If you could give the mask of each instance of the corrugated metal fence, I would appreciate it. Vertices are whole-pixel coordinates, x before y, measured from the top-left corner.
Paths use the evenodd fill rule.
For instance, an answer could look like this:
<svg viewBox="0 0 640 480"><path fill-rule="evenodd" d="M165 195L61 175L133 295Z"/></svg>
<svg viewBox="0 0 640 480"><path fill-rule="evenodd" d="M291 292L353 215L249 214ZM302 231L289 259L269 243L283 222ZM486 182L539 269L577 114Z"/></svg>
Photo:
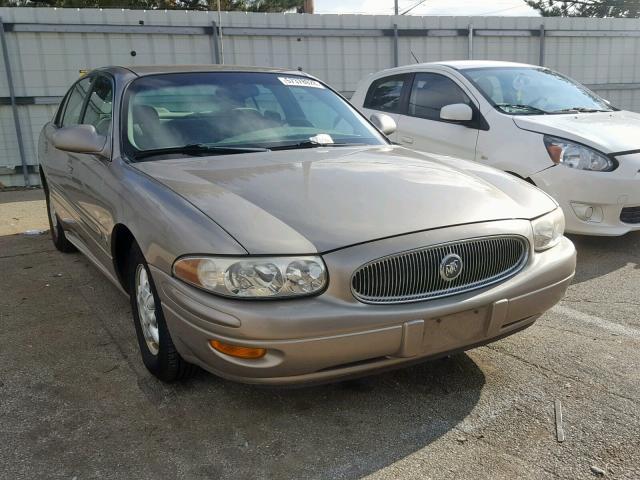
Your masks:
<svg viewBox="0 0 640 480"><path fill-rule="evenodd" d="M414 56L421 61L473 58L516 61L544 65L564 73L588 85L619 107L640 111L640 19L618 19L483 17L437 17L223 13L219 29L217 13L185 11L141 11L96 9L0 8L2 51L0 78L0 186L38 184L36 151L37 139L41 126L50 119L60 98L82 70L112 64L198 64L213 63L300 68L321 78L348 96L363 76L381 69L414 62Z"/></svg>

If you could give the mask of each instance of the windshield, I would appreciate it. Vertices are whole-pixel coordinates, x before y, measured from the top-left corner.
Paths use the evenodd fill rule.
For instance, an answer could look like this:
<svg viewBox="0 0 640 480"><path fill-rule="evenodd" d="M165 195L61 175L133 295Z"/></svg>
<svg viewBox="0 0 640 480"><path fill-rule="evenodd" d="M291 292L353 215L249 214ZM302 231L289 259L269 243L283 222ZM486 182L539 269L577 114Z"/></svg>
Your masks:
<svg viewBox="0 0 640 480"><path fill-rule="evenodd" d="M535 115L554 113L563 113L605 111L614 110L607 102L590 91L583 86L560 74L544 68L510 67L491 68L466 69L461 72L469 78L487 99L500 110L508 114Z"/></svg>
<svg viewBox="0 0 640 480"><path fill-rule="evenodd" d="M148 158L156 155L187 156L206 153L216 154L245 153L277 148L307 148L313 146L378 145L387 144L386 139L369 124L344 100L319 82L307 77L281 73L266 73L209 72L153 75L135 80L128 89L125 104L124 151L134 158Z"/></svg>

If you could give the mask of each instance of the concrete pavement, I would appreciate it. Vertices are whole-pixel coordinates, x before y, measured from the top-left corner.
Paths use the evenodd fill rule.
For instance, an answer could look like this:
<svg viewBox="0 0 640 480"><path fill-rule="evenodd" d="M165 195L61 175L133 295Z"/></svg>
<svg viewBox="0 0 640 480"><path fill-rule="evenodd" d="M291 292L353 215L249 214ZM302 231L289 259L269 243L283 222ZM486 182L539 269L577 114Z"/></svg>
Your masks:
<svg viewBox="0 0 640 480"><path fill-rule="evenodd" d="M0 466L0 478L241 479L485 479L596 478L600 469L608 479L640 479L640 234L617 238L574 238L579 250L578 274L564 301L527 330L492 345L450 358L360 380L303 389L273 389L234 384L203 372L183 384L162 385L146 372L139 357L128 302L82 255L56 252L47 234L28 236L17 232L47 227L41 191L0 193ZM563 402L566 441L558 444L555 433L554 400Z"/></svg>

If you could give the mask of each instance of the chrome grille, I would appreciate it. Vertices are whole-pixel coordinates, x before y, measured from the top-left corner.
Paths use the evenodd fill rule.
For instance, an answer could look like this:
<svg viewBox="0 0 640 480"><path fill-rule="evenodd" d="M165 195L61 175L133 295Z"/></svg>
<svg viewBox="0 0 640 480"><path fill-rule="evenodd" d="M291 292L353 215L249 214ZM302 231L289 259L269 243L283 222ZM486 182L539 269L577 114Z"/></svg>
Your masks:
<svg viewBox="0 0 640 480"><path fill-rule="evenodd" d="M351 283L354 296L359 300L366 303L397 303L417 301L442 297L477 289L496 283L514 275L522 269L528 257L528 240L520 236L490 236L436 245L392 255L375 260L362 266L353 274ZM451 254L459 255L463 263L462 272L454 280L444 280L440 274L441 264L444 258Z"/></svg>

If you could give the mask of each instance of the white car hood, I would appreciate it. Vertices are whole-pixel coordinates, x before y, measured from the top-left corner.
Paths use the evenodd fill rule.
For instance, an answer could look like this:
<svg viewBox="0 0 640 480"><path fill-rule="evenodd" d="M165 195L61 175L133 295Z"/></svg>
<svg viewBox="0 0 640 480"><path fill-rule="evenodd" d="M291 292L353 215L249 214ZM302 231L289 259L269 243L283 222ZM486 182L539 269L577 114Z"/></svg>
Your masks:
<svg viewBox="0 0 640 480"><path fill-rule="evenodd" d="M640 114L626 111L553 115L513 116L514 122L519 128L535 132L552 135L562 138L579 142L590 146L604 153L614 153L640 149Z"/></svg>

